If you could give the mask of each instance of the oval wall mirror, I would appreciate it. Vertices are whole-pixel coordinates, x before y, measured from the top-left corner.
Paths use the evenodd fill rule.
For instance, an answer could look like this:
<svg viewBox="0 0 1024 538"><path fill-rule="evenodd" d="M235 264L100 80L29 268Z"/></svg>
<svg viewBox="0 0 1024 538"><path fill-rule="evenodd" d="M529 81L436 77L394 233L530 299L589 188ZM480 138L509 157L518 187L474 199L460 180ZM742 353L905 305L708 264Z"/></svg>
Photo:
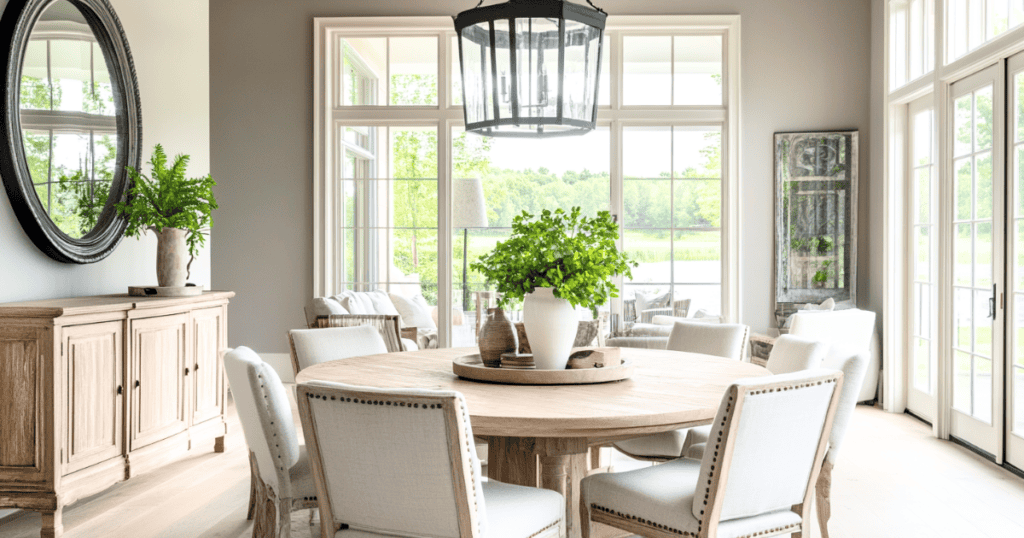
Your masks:
<svg viewBox="0 0 1024 538"><path fill-rule="evenodd" d="M5 82L0 110L2 142L0 146L0 173L14 211L30 239L51 258L68 263L91 263L103 259L115 249L122 237L126 224L113 205L125 199L130 180L125 166L140 167L141 115L136 75L125 34L112 8L106 0L10 0L0 20L0 35L5 36L3 59Z"/></svg>

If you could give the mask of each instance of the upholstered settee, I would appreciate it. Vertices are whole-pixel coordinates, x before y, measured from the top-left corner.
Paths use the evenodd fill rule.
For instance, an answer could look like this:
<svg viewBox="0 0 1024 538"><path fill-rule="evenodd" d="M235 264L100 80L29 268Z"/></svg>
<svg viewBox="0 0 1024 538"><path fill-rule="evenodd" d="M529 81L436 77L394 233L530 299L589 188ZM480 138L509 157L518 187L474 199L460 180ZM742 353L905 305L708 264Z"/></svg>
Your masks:
<svg viewBox="0 0 1024 538"><path fill-rule="evenodd" d="M666 349L671 332L675 321L680 320L713 323L722 323L722 317L710 314L703 310L698 310L691 319L680 316L657 315L652 317L649 323L634 323L625 330L613 332L606 337L604 345L611 347L625 347L655 349Z"/></svg>
<svg viewBox="0 0 1024 538"><path fill-rule="evenodd" d="M311 306L306 308L306 318L308 327L317 327L324 323L324 319L331 318L330 326L345 326L345 316L392 316L396 318L398 330L404 350L431 349L438 347L438 331L429 306L421 294L408 297L379 290L365 292L346 291L335 296L314 298ZM369 324L356 322L365 321L353 317L351 321L355 324Z"/></svg>

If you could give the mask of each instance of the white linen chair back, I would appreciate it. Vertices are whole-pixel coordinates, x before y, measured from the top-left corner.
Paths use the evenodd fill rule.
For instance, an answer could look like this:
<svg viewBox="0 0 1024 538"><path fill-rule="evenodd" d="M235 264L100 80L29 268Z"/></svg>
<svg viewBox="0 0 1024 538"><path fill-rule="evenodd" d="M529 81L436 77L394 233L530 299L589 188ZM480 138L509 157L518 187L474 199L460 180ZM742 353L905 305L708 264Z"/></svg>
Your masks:
<svg viewBox="0 0 1024 538"><path fill-rule="evenodd" d="M809 501L815 478L823 460L828 436L842 384L842 373L831 370L812 370L736 381L723 397L702 462L692 509L693 515L704 521L724 521L785 510Z"/></svg>
<svg viewBox="0 0 1024 538"><path fill-rule="evenodd" d="M241 346L225 354L224 367L249 449L255 454L260 478L275 491L279 498L291 498L292 494L289 470L299 460L299 448L296 430L287 393L276 371L249 348Z"/></svg>
<svg viewBox="0 0 1024 538"><path fill-rule="evenodd" d="M687 321L676 321L668 340L667 349L677 351L699 353L740 360L743 358L743 352L749 332L749 326L738 324L716 324Z"/></svg>
<svg viewBox="0 0 1024 538"><path fill-rule="evenodd" d="M462 537L481 537L486 535L486 521L480 463L476 456L466 402L459 392L418 389L374 389L327 382L312 382L298 385L298 398L304 433L314 471L318 477L318 496L323 524L335 529L343 523L354 529L401 536Z"/></svg>
<svg viewBox="0 0 1024 538"><path fill-rule="evenodd" d="M388 349L378 330L370 324L352 327L336 327L309 329L298 329L289 331L289 339L291 344L293 365L296 374L307 367L325 362L352 357L387 353Z"/></svg>
<svg viewBox="0 0 1024 538"><path fill-rule="evenodd" d="M829 347L826 343L791 335L780 335L775 341L766 366L769 371L774 374L783 374L819 368Z"/></svg>
<svg viewBox="0 0 1024 538"><path fill-rule="evenodd" d="M789 334L810 338L852 351L857 352L869 349L875 326L875 312L856 309L847 310L798 312L792 315L792 322Z"/></svg>

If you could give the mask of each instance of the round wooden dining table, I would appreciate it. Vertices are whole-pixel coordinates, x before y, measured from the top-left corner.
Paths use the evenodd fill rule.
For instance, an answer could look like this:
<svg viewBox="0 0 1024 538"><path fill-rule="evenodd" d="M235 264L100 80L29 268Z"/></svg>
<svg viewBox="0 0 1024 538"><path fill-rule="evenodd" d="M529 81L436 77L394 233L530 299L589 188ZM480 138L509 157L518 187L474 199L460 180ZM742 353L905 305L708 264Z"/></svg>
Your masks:
<svg viewBox="0 0 1024 538"><path fill-rule="evenodd" d="M488 477L502 482L551 489L565 496L568 537L580 537L579 484L589 471L587 459L590 448L623 439L711 423L727 387L737 379L768 375L768 370L753 364L707 355L653 349L621 348L622 357L635 365L633 376L623 381L582 385L509 385L479 382L457 377L452 370L452 360L479 351L474 348L449 348L354 357L320 364L301 370L295 382L326 381L381 388L420 388L454 390L465 395L474 435L488 438Z"/></svg>

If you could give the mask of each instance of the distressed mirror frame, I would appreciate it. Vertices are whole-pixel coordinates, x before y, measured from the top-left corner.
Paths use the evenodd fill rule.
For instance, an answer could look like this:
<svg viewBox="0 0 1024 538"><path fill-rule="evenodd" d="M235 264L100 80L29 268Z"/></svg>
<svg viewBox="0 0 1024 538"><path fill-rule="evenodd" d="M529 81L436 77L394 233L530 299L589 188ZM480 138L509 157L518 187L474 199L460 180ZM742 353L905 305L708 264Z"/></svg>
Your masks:
<svg viewBox="0 0 1024 538"><path fill-rule="evenodd" d="M858 130L840 130L836 131L786 132L774 133L775 188L775 315L780 329L787 319L802 303L819 303L830 298L834 299L838 309L855 307L857 294L857 228L858 194ZM794 215L786 192L802 186L799 192L806 193L802 231L792 233ZM794 267L802 265L806 267L795 279L806 281L804 286L794 285ZM804 157L797 172L789 168L801 149ZM810 282L817 279L818 272L824 276L823 286L817 287ZM829 269L832 265L841 263L841 270ZM836 219L841 216L841 225Z"/></svg>
<svg viewBox="0 0 1024 538"><path fill-rule="evenodd" d="M112 253L122 239L128 221L115 210L113 203L126 199L130 184L125 166L139 168L142 143L141 106L135 68L124 31L112 7L107 0L10 0L0 18L0 48L4 79L3 93L0 102L0 172L12 207L26 233L37 247L52 258L60 262L81 264L97 262ZM103 53L111 79L118 136L114 174L108 199L94 229L80 239L71 238L55 225L36 194L26 161L20 115L20 87L23 62L32 31L44 10L57 1L68 1L80 10L88 23Z"/></svg>

